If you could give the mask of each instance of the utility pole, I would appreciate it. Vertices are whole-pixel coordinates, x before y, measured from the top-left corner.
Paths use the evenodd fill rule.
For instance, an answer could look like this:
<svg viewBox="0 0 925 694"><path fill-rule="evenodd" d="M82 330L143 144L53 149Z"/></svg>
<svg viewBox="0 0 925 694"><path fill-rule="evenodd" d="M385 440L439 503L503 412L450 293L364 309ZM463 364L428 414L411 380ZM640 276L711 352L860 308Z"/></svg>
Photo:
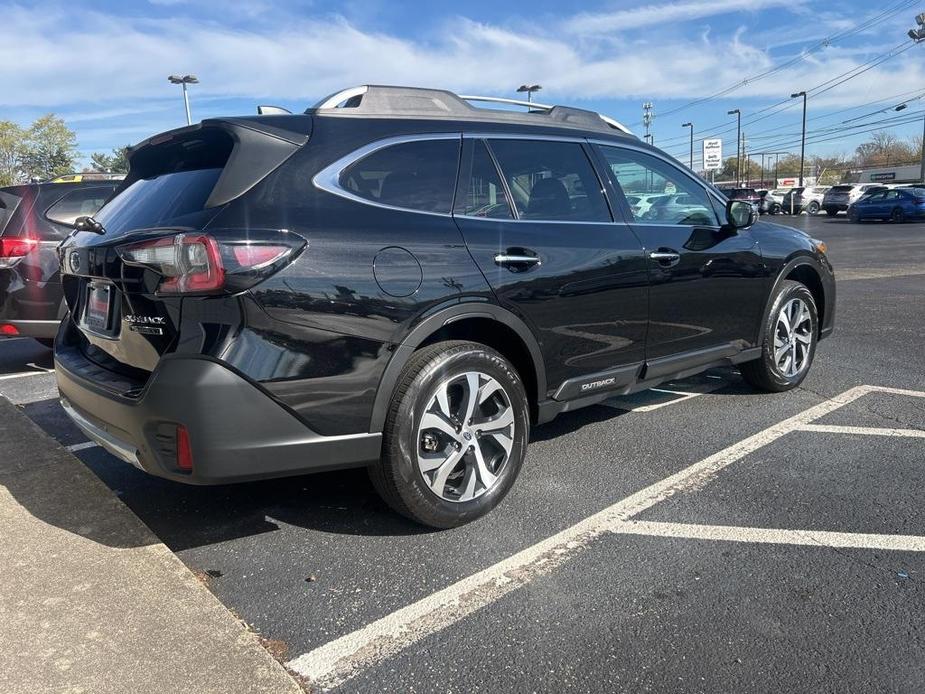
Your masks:
<svg viewBox="0 0 925 694"><path fill-rule="evenodd" d="M738 187L741 183L741 113L740 109L735 109L728 111L727 115L737 115L737 154L736 177L736 183Z"/></svg>
<svg viewBox="0 0 925 694"><path fill-rule="evenodd" d="M791 94L791 98L803 98L802 128L801 149L799 180L799 187L803 187L804 183L805 148L806 134L807 92L805 91L795 93Z"/></svg>
<svg viewBox="0 0 925 694"><path fill-rule="evenodd" d="M748 157L747 146L747 142L744 131L742 134L742 148L743 158L745 165L745 176L746 178L745 187L749 187L750 179L750 162Z"/></svg>
<svg viewBox="0 0 925 694"><path fill-rule="evenodd" d="M654 138L650 134L650 127L655 118L654 105L652 102L645 102L643 105L643 122L645 129L645 141L649 143L651 137L651 143L654 144Z"/></svg>
<svg viewBox="0 0 925 694"><path fill-rule="evenodd" d="M694 158L694 131L692 122L682 124L682 128L687 126L690 130L690 154L689 167L693 173L694 168L693 164Z"/></svg>
<svg viewBox="0 0 925 694"><path fill-rule="evenodd" d="M921 13L914 18L918 26L916 29L910 29L908 33L909 37L917 44L925 41L925 13ZM920 168L920 181L925 183L925 123L923 123L923 137Z"/></svg>

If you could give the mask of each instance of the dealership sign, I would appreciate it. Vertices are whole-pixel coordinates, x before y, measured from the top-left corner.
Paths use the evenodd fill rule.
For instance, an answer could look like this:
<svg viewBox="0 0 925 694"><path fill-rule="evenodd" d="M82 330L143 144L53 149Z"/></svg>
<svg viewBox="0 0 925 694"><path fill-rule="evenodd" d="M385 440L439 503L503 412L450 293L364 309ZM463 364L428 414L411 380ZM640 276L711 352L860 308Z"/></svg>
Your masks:
<svg viewBox="0 0 925 694"><path fill-rule="evenodd" d="M721 170L723 165L722 148L722 139L705 139L703 142L703 156L704 170Z"/></svg>

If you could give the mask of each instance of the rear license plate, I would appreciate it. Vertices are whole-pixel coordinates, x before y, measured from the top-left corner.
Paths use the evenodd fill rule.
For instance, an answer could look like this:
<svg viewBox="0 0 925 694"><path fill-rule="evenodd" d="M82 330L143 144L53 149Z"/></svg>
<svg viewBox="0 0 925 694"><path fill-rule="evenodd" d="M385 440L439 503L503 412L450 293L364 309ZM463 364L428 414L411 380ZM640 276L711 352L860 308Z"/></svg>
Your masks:
<svg viewBox="0 0 925 694"><path fill-rule="evenodd" d="M84 319L85 326L91 330L98 332L106 332L110 331L111 317L112 295L113 289L111 285L103 283L89 283Z"/></svg>

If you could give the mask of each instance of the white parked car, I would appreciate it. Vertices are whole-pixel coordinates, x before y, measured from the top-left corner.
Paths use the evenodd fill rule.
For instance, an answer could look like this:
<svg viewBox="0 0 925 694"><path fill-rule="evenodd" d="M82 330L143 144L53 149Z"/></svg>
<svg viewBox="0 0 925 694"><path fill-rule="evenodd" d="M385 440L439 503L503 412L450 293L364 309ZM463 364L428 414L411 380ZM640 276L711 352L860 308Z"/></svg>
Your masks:
<svg viewBox="0 0 925 694"><path fill-rule="evenodd" d="M667 197L667 193L633 193L626 196L627 202L631 207L635 218L640 219L648 212L656 201L661 198Z"/></svg>
<svg viewBox="0 0 925 694"><path fill-rule="evenodd" d="M824 186L820 187L796 187L787 192L782 203L782 207L785 214L791 213L798 214L804 211L811 215L817 214L823 207L823 199L829 187Z"/></svg>

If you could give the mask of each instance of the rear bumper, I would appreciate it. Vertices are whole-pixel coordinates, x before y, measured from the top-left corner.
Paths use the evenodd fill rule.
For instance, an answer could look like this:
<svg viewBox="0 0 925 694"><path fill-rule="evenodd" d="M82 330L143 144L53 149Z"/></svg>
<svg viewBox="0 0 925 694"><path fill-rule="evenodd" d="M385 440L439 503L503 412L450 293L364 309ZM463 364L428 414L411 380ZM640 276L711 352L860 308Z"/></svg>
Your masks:
<svg viewBox="0 0 925 694"><path fill-rule="evenodd" d="M60 322L59 320L6 320L0 317L0 324L11 325L16 328L20 336L44 339L53 339L57 334Z"/></svg>
<svg viewBox="0 0 925 694"><path fill-rule="evenodd" d="M71 371L62 362L55 363L58 386L65 411L89 437L120 458L151 474L190 484L213 484L261 479L360 466L380 457L381 435L364 433L340 436L320 436L254 384L214 360L176 356L163 359L139 398L127 398L111 393ZM176 426L183 425L189 433L193 462L193 473L182 472L176 465Z"/></svg>

